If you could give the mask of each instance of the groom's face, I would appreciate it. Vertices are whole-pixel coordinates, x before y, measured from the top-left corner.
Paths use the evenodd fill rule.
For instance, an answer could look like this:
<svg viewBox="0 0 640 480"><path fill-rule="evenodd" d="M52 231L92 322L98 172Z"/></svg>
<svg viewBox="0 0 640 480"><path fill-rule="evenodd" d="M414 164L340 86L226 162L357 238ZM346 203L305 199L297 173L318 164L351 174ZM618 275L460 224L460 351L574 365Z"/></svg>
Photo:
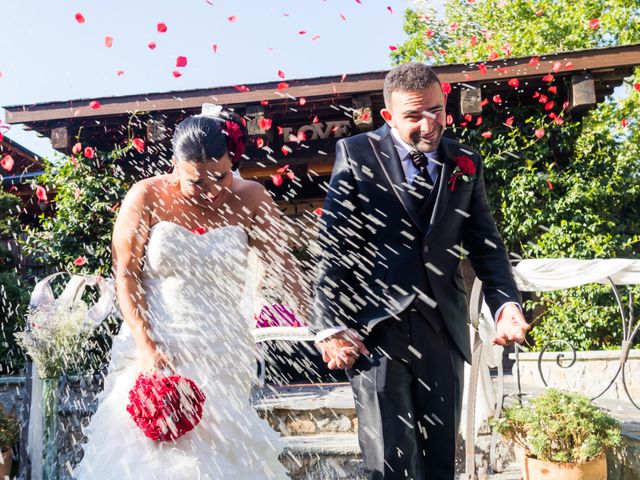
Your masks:
<svg viewBox="0 0 640 480"><path fill-rule="evenodd" d="M393 91L390 98L390 104L380 112L383 117L391 127L396 129L403 141L420 151L425 153L435 151L439 144L445 128L446 116L446 98L442 91L441 87L437 82L430 85L421 91Z"/></svg>

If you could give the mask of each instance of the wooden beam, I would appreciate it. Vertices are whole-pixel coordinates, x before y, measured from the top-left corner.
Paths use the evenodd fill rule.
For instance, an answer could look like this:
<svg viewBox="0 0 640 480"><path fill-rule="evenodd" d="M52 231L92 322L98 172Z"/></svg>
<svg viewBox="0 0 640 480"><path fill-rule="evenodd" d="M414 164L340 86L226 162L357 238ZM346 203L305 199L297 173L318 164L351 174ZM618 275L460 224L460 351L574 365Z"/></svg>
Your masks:
<svg viewBox="0 0 640 480"><path fill-rule="evenodd" d="M279 91L277 83L256 84L240 91L234 87L222 87L187 91L113 97L100 99L101 108L95 111L89 107L89 100L85 99L28 106L5 106L7 123L26 123L71 118L99 118L131 112L146 112L198 108L204 103L216 103L228 106L255 103L265 100L272 101L291 99L303 96L310 102L316 98L322 99L381 91L386 72L381 71L343 77L322 77L313 79L291 80L288 88ZM536 77L542 76L552 71L554 65L559 61L561 68L557 76L592 71L596 77L599 70L623 69L640 65L640 44L627 46L587 50L539 56L539 64L530 65L530 57L513 58L491 62L442 65L433 68L441 79L455 85L469 83L506 82L509 78Z"/></svg>

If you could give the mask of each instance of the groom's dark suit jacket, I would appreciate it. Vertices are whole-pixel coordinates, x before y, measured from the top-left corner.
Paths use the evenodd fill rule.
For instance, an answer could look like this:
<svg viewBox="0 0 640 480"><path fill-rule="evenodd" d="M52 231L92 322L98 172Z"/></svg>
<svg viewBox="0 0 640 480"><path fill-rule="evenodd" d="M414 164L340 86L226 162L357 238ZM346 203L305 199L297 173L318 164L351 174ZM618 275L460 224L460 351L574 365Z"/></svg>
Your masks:
<svg viewBox="0 0 640 480"><path fill-rule="evenodd" d="M471 361L467 302L460 267L461 256L468 256L477 275L483 282L486 302L493 313L507 301L520 302L520 296L515 284L506 252L490 213L485 190L482 161L479 154L449 138L443 138L438 149L438 160L443 164L431 194L421 201L407 184L398 153L392 139L389 126L384 126L372 133L363 133L339 141L336 146L336 159L325 203L319 240L323 252L317 269L316 298L311 323L316 329L344 325L365 333L377 323L398 315L417 302L427 311L427 318L436 329L446 327L465 359ZM476 169L475 179L469 183L458 177L452 192L449 183L457 156L467 156L474 162Z"/></svg>

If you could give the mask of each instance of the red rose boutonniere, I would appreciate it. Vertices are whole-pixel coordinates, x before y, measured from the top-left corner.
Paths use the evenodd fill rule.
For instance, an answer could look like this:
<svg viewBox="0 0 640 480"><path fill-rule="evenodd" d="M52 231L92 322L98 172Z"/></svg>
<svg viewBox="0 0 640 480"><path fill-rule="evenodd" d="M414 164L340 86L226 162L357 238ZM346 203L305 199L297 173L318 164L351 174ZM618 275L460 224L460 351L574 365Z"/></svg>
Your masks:
<svg viewBox="0 0 640 480"><path fill-rule="evenodd" d="M470 182L475 179L476 167L472 160L468 156L463 155L452 158L456 166L454 170L449 179L450 191L454 190L457 179L460 178L465 182Z"/></svg>

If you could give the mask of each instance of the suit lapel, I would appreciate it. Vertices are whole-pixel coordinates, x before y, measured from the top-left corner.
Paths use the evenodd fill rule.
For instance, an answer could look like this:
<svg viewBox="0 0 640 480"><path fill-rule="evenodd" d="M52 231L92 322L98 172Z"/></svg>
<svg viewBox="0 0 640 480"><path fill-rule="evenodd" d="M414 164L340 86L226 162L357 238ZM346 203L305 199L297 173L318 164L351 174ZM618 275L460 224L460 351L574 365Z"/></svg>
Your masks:
<svg viewBox="0 0 640 480"><path fill-rule="evenodd" d="M426 233L425 225L420 220L417 203L407 189L406 179L399 156L396 149L391 136L389 127L385 126L372 134L368 134L369 140L376 158L395 195L408 215L416 226L420 229L423 234Z"/></svg>
<svg viewBox="0 0 640 480"><path fill-rule="evenodd" d="M444 215L451 191L450 190L449 179L455 167L453 159L458 152L455 146L455 143L448 139L443 137L438 149L438 158L442 163L441 171L439 176L438 185L438 190L429 225L427 236L431 235L440 221L441 221Z"/></svg>

